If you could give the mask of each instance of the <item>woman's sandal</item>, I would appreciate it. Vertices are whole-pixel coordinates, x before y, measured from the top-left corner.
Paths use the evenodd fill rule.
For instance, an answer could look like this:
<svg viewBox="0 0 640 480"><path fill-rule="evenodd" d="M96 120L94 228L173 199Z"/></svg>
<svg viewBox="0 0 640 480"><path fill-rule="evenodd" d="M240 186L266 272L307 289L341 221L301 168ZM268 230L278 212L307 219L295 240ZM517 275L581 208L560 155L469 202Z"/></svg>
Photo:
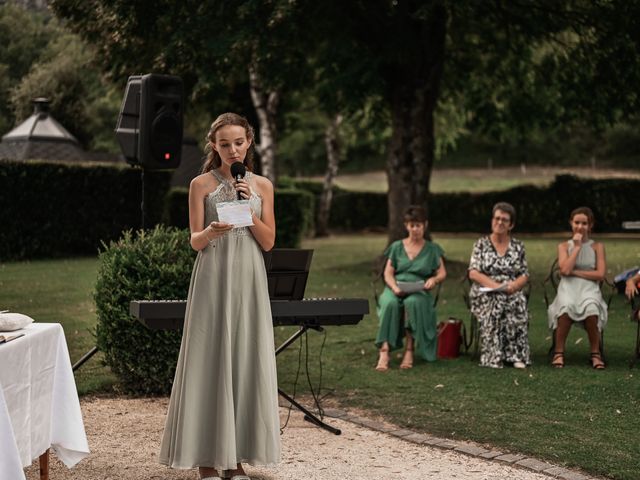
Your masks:
<svg viewBox="0 0 640 480"><path fill-rule="evenodd" d="M605 369L605 364L599 352L592 352L590 357L592 368L598 370Z"/></svg>
<svg viewBox="0 0 640 480"><path fill-rule="evenodd" d="M404 354L403 359L400 365L400 369L411 369L413 366L413 349L406 349ZM411 358L409 361L407 358L407 354L411 353Z"/></svg>
<svg viewBox="0 0 640 480"><path fill-rule="evenodd" d="M552 367L557 368L563 368L564 366L564 352L554 352L551 364Z"/></svg>
<svg viewBox="0 0 640 480"><path fill-rule="evenodd" d="M387 349L382 349L380 350L379 351L379 357L377 366L374 368L378 371L387 371L389 368L390 361L389 350ZM386 360L383 360L383 353L386 354Z"/></svg>

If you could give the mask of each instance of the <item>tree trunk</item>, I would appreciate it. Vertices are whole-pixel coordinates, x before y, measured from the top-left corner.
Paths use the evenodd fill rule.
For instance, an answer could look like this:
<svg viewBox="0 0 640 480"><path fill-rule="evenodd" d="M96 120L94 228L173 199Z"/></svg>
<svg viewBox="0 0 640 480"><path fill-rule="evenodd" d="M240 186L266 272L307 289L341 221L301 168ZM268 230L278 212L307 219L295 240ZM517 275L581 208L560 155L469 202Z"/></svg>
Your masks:
<svg viewBox="0 0 640 480"><path fill-rule="evenodd" d="M338 171L340 155L340 147L338 137L338 130L343 118L341 114L336 114L330 122L325 131L325 143L327 155L327 167L324 179L323 188L319 202L319 209L317 215L315 236L318 237L328 236L329 231L328 228L333 189L333 183Z"/></svg>
<svg viewBox="0 0 640 480"><path fill-rule="evenodd" d="M442 8L431 17L431 21L424 32L424 54L411 65L400 65L394 73L394 78L391 82L391 101L392 131L387 163L388 191L388 241L390 242L406 236L403 219L404 212L409 205L422 205L428 210L429 187L435 152L434 121L434 112L438 99L440 82L442 74L446 28L446 11Z"/></svg>
<svg viewBox="0 0 640 480"><path fill-rule="evenodd" d="M275 165L276 163L277 141L276 116L280 97L280 92L276 90L270 91L265 91L262 85L259 73L252 64L249 68L250 90L252 101L258 117L260 140L255 146L256 150L260 156L261 173L266 177L275 185L277 178Z"/></svg>

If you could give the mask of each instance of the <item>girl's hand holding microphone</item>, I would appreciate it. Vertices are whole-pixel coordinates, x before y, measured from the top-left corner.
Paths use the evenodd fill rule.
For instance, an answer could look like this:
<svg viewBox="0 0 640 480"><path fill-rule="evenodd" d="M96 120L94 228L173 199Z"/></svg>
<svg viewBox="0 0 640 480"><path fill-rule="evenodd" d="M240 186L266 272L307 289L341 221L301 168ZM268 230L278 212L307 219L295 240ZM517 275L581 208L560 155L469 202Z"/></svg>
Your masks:
<svg viewBox="0 0 640 480"><path fill-rule="evenodd" d="M239 199L249 199L250 197L250 188L248 182L247 182L242 178L235 181L234 186L237 192L238 198Z"/></svg>

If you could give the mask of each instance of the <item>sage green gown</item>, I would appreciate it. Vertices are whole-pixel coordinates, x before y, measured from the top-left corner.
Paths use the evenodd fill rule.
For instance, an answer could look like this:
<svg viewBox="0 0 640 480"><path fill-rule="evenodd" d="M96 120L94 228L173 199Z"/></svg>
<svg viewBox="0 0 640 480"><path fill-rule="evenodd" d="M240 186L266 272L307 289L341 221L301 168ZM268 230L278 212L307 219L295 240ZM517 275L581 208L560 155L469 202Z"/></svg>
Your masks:
<svg viewBox="0 0 640 480"><path fill-rule="evenodd" d="M427 361L436 361L437 337L437 320L433 297L430 291L423 290L403 297L397 297L389 287L385 286L379 300L378 312L379 322L379 328L375 343L379 349L384 342L388 342L391 351L402 348L406 329L410 330L415 341L414 346L415 353ZM409 282L418 281L425 281L430 277L435 275L440 265L440 259L444 256L444 252L440 246L432 242L427 241L422 249L414 259L409 259L403 245L401 239L390 245L384 253L394 266L396 280Z"/></svg>
<svg viewBox="0 0 640 480"><path fill-rule="evenodd" d="M216 240L198 253L193 269L187 301L184 330L159 458L160 463L176 468L211 467L219 470L236 468L237 463L268 465L278 463L280 455L280 436L276 369L272 321L265 267L260 247L247 227L235 229ZM215 204L236 199L236 190L213 169L212 173L221 184L205 199L205 225L217 219ZM262 201L258 195L252 194L249 205L260 216ZM245 178L252 185L252 174L248 172Z"/></svg>

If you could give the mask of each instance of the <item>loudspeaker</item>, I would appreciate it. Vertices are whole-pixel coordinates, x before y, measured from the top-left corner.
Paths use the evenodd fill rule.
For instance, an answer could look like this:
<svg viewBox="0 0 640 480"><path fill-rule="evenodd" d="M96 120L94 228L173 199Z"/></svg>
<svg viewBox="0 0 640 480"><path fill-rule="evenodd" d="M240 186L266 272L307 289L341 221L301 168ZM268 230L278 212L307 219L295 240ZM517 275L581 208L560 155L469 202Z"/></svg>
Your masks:
<svg viewBox="0 0 640 480"><path fill-rule="evenodd" d="M179 167L182 147L183 125L183 81L177 76L153 74L129 76L116 127L116 136L127 162L133 165L140 165L143 169L152 170L172 169Z"/></svg>

